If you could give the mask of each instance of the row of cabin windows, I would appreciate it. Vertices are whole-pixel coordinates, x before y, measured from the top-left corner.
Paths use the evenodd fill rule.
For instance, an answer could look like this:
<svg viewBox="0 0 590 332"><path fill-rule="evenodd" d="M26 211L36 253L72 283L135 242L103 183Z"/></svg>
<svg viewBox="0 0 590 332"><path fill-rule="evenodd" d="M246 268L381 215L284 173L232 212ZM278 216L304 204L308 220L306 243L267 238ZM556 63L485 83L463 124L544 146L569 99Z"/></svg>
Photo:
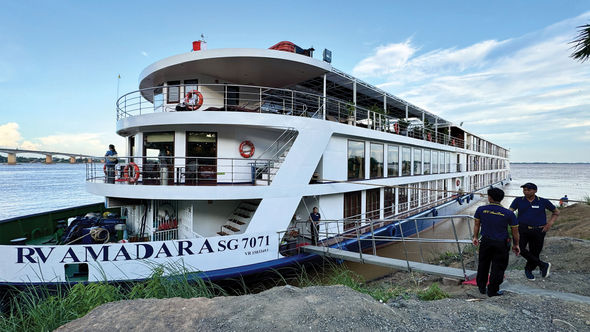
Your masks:
<svg viewBox="0 0 590 332"><path fill-rule="evenodd" d="M418 207L419 205L423 206L449 197L453 194L447 190L451 179L445 179L404 185L397 188L388 187L383 189L383 207L380 206L380 199L381 193L380 188L366 190L366 199L365 212L366 218L373 219L380 219L380 210L383 210L383 214L384 218L392 217L396 213L395 198L396 190L398 195L398 202L397 207L398 213L404 212ZM344 206L343 217L346 219L361 219L362 190L354 192L344 193Z"/></svg>
<svg viewBox="0 0 590 332"><path fill-rule="evenodd" d="M446 173L451 171L451 154L448 152L402 146L401 149L401 173L400 170L400 146L385 144L371 142L369 148L370 153L369 170L369 178L380 178L384 177L384 167L387 167L387 177L391 177L428 174ZM365 179L365 141L348 140L348 149L347 153L348 163L348 180ZM387 160L386 165L384 159L387 154ZM412 159L412 149L413 151L413 162Z"/></svg>

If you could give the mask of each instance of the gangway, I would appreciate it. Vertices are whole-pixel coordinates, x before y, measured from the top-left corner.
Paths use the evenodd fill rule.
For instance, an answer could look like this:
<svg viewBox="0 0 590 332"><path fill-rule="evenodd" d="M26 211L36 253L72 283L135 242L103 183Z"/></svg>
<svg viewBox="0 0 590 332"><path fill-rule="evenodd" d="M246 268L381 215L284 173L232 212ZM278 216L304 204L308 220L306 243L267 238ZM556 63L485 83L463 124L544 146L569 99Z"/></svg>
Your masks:
<svg viewBox="0 0 590 332"><path fill-rule="evenodd" d="M472 244L471 240L463 239L459 239L455 225L457 219L467 223L470 239L473 235L470 222L474 216L464 215L446 215L448 216L424 217L413 217L397 220L379 220L363 219L333 220L321 221L324 225L324 239L318 242L318 245L304 245L300 248L307 253L354 262L364 263L402 270L419 272L458 279L471 280L476 276L477 271L466 269L463 254L462 245ZM460 258L462 268L456 268L425 263L422 247L423 243L440 243L455 244ZM454 238L450 239L432 238L425 238L420 236L420 232L428 223L443 220L449 221L452 227ZM402 242L405 255L405 259L396 259L377 255L377 247L392 242ZM406 243L416 242L419 247L421 262L410 260ZM395 227L392 235L379 234L375 230L383 227L385 223ZM356 242L356 246L341 246L342 241L352 241ZM372 246L372 255L365 253L365 249L370 250ZM347 229L343 227L345 223L349 225ZM475 252L475 262L477 262L477 253ZM362 243L370 243L368 247Z"/></svg>
<svg viewBox="0 0 590 332"><path fill-rule="evenodd" d="M358 252L354 252L333 248L307 245L302 247L305 252L311 253L326 257L330 257L350 261L376 265L395 269L418 272L459 279L471 280L476 276L477 271L461 269L424 263L391 258L383 257L367 254L360 255Z"/></svg>

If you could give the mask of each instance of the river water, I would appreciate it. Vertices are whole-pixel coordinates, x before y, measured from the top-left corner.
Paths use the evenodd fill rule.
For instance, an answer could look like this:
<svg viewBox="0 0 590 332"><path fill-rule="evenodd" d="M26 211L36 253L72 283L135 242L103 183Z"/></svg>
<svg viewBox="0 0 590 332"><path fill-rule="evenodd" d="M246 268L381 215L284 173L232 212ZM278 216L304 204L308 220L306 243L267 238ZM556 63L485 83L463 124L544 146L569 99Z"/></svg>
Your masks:
<svg viewBox="0 0 590 332"><path fill-rule="evenodd" d="M103 197L90 194L85 191L85 164L24 164L12 165L0 164L0 220L30 214L104 201ZM521 195L520 185L526 182L534 182L539 186L538 195L542 197L559 199L566 193L570 199L581 199L586 195L590 195L590 164L513 164L511 167L513 182L505 188L507 195Z"/></svg>

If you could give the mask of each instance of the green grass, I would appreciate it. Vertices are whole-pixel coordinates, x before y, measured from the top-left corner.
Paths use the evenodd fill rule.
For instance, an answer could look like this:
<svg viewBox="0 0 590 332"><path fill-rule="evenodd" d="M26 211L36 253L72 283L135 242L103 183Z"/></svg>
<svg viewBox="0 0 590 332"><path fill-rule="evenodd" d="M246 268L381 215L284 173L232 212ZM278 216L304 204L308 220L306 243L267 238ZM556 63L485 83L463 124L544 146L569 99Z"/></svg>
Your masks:
<svg viewBox="0 0 590 332"><path fill-rule="evenodd" d="M426 289L418 292L417 294L419 299L426 301L438 300L446 298L450 297L448 296L450 295L440 289L438 283L433 283Z"/></svg>
<svg viewBox="0 0 590 332"><path fill-rule="evenodd" d="M118 285L104 283L80 284L51 288L44 286L33 287L23 290L10 290L12 297L4 311L0 316L0 331L51 331L69 322L85 315L93 309L108 302L149 298L168 298L177 297L186 298L203 297L212 298L216 296L239 295L258 292L277 286L291 284L299 287L341 285L371 296L376 300L386 302L391 299L401 297L408 298L412 293L424 300L433 300L449 297L435 283L427 289L405 288L390 284L367 285L362 277L340 265L327 261L324 266L312 268L301 266L288 270L276 271L273 278L249 285L242 279L233 281L234 288L223 288L217 284L201 280L189 280L187 272L177 266L162 266L154 267L152 276L147 281Z"/></svg>
<svg viewBox="0 0 590 332"><path fill-rule="evenodd" d="M185 298L222 296L228 294L217 285L199 279L190 283L186 273L170 278L164 277L165 268L156 268L148 281L135 283L131 286L106 284L108 283L77 284L70 286L64 286L53 289L44 286L27 288L23 291L13 290L14 295L8 306L8 311L0 315L0 331L51 331L68 322L84 316L93 309L105 303L123 300L129 300L145 298L162 298L181 297Z"/></svg>

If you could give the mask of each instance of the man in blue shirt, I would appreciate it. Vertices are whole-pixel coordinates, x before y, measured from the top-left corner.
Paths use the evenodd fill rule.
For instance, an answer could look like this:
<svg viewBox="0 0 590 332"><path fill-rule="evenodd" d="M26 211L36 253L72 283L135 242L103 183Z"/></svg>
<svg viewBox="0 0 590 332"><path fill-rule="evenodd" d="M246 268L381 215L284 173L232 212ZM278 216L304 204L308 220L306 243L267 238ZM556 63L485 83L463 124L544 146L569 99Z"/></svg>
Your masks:
<svg viewBox="0 0 590 332"><path fill-rule="evenodd" d="M115 183L115 167L118 162L117 153L113 144L109 144L109 149L105 154L105 159L106 169L105 167L106 175L106 182L111 184Z"/></svg>
<svg viewBox="0 0 590 332"><path fill-rule="evenodd" d="M310 213L309 221L311 222L311 227L312 243L313 245L317 245L319 241L319 231L321 215L320 214L317 207L313 207L312 213Z"/></svg>
<svg viewBox="0 0 590 332"><path fill-rule="evenodd" d="M539 266L542 277L548 277L550 273L551 263L541 261L540 256L543 246L546 233L551 227L559 215L559 211L549 200L536 196L537 188L535 184L529 182L522 185L524 197L516 197L510 206L511 211L518 211L518 215L517 219L519 224L520 246L522 255L527 261L525 268L525 275L529 281L534 281L535 278L532 272ZM548 222L545 210L552 210L552 216Z"/></svg>
<svg viewBox="0 0 590 332"><path fill-rule="evenodd" d="M504 197L504 192L498 188L491 188L487 191L489 204L478 208L475 214L474 233L472 242L474 246L480 246L479 251L479 260L476 280L480 293L484 294L487 292L488 297L503 295L499 288L503 280L504 273L508 265L509 260L510 242L508 231L508 226L510 226L513 238L513 245L512 250L517 256L520 252L519 243L518 223L513 212L501 206L500 203ZM481 239L478 237L481 229ZM489 285L488 282L488 272L489 274Z"/></svg>

